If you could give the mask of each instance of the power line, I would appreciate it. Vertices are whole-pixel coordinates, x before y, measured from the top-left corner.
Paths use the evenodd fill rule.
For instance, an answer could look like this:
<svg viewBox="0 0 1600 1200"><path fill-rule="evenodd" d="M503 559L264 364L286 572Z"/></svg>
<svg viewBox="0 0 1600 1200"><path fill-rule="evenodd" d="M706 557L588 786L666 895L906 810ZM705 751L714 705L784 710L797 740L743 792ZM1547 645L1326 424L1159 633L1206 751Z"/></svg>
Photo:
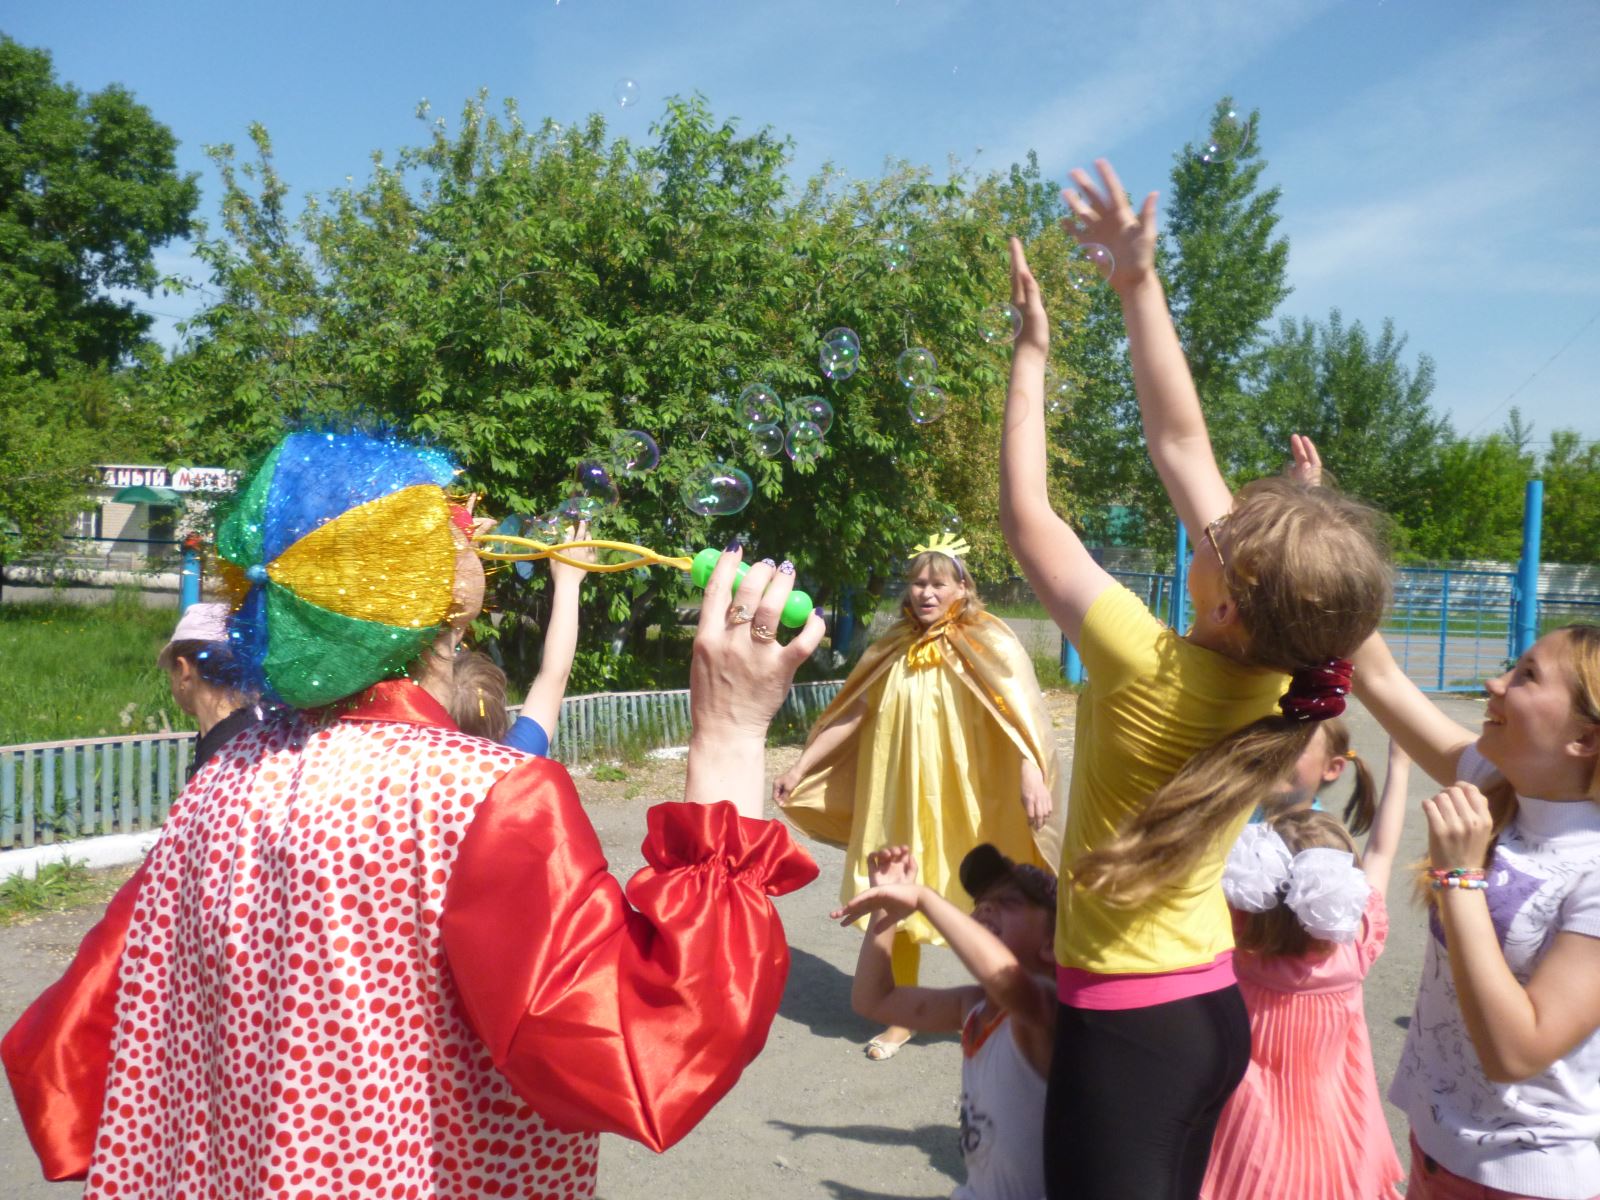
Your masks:
<svg viewBox="0 0 1600 1200"><path fill-rule="evenodd" d="M1513 389L1511 393L1462 436L1469 437L1512 402L1522 390L1581 338L1586 331L1600 319L1600 311L1596 311L1583 325L1578 331L1541 365Z"/></svg>

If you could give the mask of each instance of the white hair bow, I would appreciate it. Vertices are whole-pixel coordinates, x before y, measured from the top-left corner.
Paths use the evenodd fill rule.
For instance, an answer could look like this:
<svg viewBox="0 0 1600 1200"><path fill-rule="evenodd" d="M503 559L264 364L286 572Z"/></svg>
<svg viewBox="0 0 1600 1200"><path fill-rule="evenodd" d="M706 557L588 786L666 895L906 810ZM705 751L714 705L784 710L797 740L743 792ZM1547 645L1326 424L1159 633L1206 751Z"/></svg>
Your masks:
<svg viewBox="0 0 1600 1200"><path fill-rule="evenodd" d="M1247 826L1229 854L1221 882L1229 905L1239 910L1261 913L1286 902L1308 933L1321 940L1345 944L1355 939L1372 888L1350 852L1329 848L1310 848L1292 856L1280 835L1267 824Z"/></svg>

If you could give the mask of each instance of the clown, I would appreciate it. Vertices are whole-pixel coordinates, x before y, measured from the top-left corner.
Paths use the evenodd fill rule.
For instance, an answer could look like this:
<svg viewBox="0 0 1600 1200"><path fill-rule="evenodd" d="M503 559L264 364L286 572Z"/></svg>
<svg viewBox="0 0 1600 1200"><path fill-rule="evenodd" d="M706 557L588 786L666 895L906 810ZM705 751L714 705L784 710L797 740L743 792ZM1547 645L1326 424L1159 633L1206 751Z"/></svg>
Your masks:
<svg viewBox="0 0 1600 1200"><path fill-rule="evenodd" d="M1007 624L985 612L963 558L967 543L942 534L913 549L900 620L864 654L839 694L813 727L799 762L774 785L774 799L790 822L813 837L848 850L841 899L845 904L868 887L868 855L883 845L907 845L921 864L922 882L948 899L969 907L958 880L960 862L979 843L992 843L1010 858L1055 872L1064 814L1064 784L1049 716L1028 653ZM903 924L892 946L896 985L916 984L922 944L941 939L924 917L914 915ZM877 1061L894 1056L911 1032L893 1026L867 1044L867 1055Z"/></svg>
<svg viewBox="0 0 1600 1200"><path fill-rule="evenodd" d="M722 615L736 602L776 620L792 580L755 565L731 595L738 552L727 554L708 584L690 694L696 723L686 800L650 810L644 867L624 891L611 876L569 776L560 765L459 733L445 714L453 651L483 598L483 571L471 548L472 521L446 497L450 465L433 452L362 434L289 435L244 488L217 541L238 593L229 633L235 656L288 714L229 741L181 794L150 857L115 899L64 978L28 1010L2 1043L8 1076L48 1178L87 1178L86 1196L570 1197L593 1194L598 1131L618 1132L662 1150L694 1127L761 1048L784 986L789 952L769 897L809 883L817 868L777 823L757 819L763 730L823 630L816 617L788 645L759 642Z"/></svg>

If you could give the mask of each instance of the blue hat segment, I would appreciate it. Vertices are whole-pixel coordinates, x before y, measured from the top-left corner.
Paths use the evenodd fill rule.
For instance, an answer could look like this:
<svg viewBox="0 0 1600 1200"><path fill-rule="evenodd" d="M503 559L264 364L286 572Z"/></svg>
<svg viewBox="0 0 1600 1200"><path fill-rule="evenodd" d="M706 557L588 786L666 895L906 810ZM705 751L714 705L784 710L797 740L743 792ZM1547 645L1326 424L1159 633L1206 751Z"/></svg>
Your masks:
<svg viewBox="0 0 1600 1200"><path fill-rule="evenodd" d="M281 448L264 514L263 559L270 563L303 536L356 507L420 483L446 487L455 474L454 464L439 448L424 448L398 440L357 432L305 432L288 435Z"/></svg>

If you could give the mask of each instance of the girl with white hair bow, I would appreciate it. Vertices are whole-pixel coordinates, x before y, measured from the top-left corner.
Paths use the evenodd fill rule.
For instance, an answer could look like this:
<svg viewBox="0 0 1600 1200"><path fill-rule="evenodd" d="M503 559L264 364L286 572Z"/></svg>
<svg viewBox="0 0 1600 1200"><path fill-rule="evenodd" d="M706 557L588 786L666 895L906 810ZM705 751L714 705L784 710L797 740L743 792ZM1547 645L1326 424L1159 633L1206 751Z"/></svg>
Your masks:
<svg viewBox="0 0 1600 1200"><path fill-rule="evenodd" d="M1234 963L1251 1022L1251 1060L1245 1078L1222 1113L1201 1195L1219 1200L1255 1200L1292 1195L1303 1200L1340 1200L1354 1196L1398 1200L1402 1173L1381 1107L1363 1006L1362 982L1384 947L1388 922L1384 899L1403 823L1410 760L1391 744L1388 773L1365 852L1358 857L1349 830L1331 814L1302 808L1247 827L1229 855L1221 884L1234 914L1237 948Z"/></svg>

